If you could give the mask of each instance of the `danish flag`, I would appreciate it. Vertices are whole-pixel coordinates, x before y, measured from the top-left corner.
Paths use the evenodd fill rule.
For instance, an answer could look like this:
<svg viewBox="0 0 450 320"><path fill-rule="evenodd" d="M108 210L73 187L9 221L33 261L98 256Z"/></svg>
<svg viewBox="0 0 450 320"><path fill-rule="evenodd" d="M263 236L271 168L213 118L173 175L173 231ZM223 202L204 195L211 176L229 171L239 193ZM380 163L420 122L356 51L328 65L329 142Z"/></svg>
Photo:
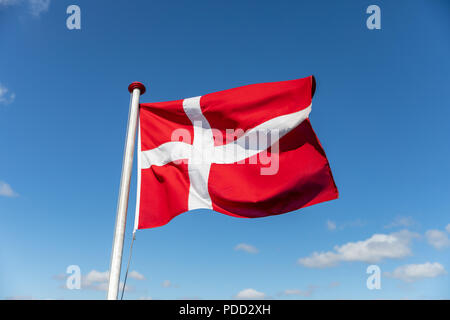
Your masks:
<svg viewBox="0 0 450 320"><path fill-rule="evenodd" d="M135 229L141 229L162 226L181 213L199 208L210 209L233 217L252 218L276 215L337 198L338 192L324 151L310 124L309 117L315 86L314 76L301 79L249 85L196 97L167 102L140 103L138 138L138 182Z"/></svg>

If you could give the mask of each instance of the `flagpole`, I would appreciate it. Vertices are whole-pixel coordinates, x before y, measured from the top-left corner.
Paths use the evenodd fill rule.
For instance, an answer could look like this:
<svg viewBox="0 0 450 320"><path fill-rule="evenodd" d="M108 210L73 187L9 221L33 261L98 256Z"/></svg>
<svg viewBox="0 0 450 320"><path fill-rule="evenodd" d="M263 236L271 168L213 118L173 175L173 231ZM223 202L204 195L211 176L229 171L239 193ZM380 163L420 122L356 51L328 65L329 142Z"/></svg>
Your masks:
<svg viewBox="0 0 450 320"><path fill-rule="evenodd" d="M119 288L123 249L125 231L126 227L126 220L131 177L136 133L139 111L139 103L140 95L145 93L146 89L142 83L138 82L134 82L129 85L128 89L131 95L125 144L120 186L118 198L116 220L112 250L107 300L117 300Z"/></svg>

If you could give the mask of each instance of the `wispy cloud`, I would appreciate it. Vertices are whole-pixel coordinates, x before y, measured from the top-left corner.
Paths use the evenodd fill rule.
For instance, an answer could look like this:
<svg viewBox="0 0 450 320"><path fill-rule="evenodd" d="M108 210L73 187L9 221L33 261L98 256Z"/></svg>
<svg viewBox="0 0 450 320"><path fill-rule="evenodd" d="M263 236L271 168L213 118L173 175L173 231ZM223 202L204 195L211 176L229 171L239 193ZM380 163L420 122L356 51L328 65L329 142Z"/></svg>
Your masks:
<svg viewBox="0 0 450 320"><path fill-rule="evenodd" d="M446 247L450 246L450 239L449 239L447 234L446 233L439 230L427 230L425 234L428 243L437 249L442 249Z"/></svg>
<svg viewBox="0 0 450 320"><path fill-rule="evenodd" d="M15 99L15 93L11 93L8 88L7 88L1 84L0 85L0 106L1 104L6 105L11 104Z"/></svg>
<svg viewBox="0 0 450 320"><path fill-rule="evenodd" d="M144 280L146 279L145 276L135 270L131 271L128 275L128 277L129 277L136 280Z"/></svg>
<svg viewBox="0 0 450 320"><path fill-rule="evenodd" d="M172 284L170 280L164 280L161 285L162 287L167 288L172 286Z"/></svg>
<svg viewBox="0 0 450 320"><path fill-rule="evenodd" d="M95 270L91 270L84 278L84 282L87 284L89 284L101 282L107 282L109 279L109 271L102 272Z"/></svg>
<svg viewBox="0 0 450 320"><path fill-rule="evenodd" d="M336 221L328 220L326 222L326 226L328 230L332 231L337 230L342 230L351 227L362 227L366 225L366 222L363 221L359 219L355 219L357 220L343 222L337 223Z"/></svg>
<svg viewBox="0 0 450 320"><path fill-rule="evenodd" d="M414 264L404 265L397 268L391 273L387 272L386 271L385 276L393 278L399 279L406 282L413 282L421 279L428 278L433 278L442 275L446 274L445 269L442 264L435 262L433 263L427 262L423 264Z"/></svg>
<svg viewBox="0 0 450 320"><path fill-rule="evenodd" d="M161 284L162 287L165 288L178 288L178 285L173 283L169 280L164 280Z"/></svg>
<svg viewBox="0 0 450 320"><path fill-rule="evenodd" d="M328 230L335 230L336 228L336 223L330 220L327 220L326 225Z"/></svg>
<svg viewBox="0 0 450 320"><path fill-rule="evenodd" d="M259 250L255 247L252 245L244 243L240 243L234 247L234 250L239 251L243 251L248 253L255 254L259 252Z"/></svg>
<svg viewBox="0 0 450 320"><path fill-rule="evenodd" d="M91 270L88 274L82 277L81 288L83 289L87 289L99 291L108 291L109 271L102 272L95 270ZM120 291L122 291L124 286L124 282L120 282L119 287ZM125 291L131 291L132 288L128 285L125 285Z"/></svg>
<svg viewBox="0 0 450 320"><path fill-rule="evenodd" d="M406 217L402 216L400 217L396 217L392 222L385 226L386 229L398 227L405 227L403 228L414 226L412 225L416 224L415 220L411 217Z"/></svg>
<svg viewBox="0 0 450 320"><path fill-rule="evenodd" d="M37 17L41 15L43 13L48 11L50 4L50 0L28 0L29 4L30 12L32 15Z"/></svg>
<svg viewBox="0 0 450 320"><path fill-rule="evenodd" d="M86 274L81 276L81 289L85 289L99 291L108 291L109 271L98 271L94 269ZM134 270L128 274L128 277L137 280L145 280L145 276ZM67 274L61 274L53 276L53 278L59 281L65 281L69 275ZM125 286L125 291L133 291L133 287L128 285ZM120 282L119 288L121 292L125 284L122 282ZM61 285L62 288L66 288L65 283Z"/></svg>
<svg viewBox="0 0 450 320"><path fill-rule="evenodd" d="M334 266L343 261L358 261L372 263L378 262L384 259L401 258L411 255L411 250L410 245L412 238L418 237L418 234L403 229L402 231L389 234L375 234L366 240L354 242L349 242L340 246L335 246L333 251L321 252L314 252L309 257L299 258L298 263L306 267L313 268L322 268Z"/></svg>
<svg viewBox="0 0 450 320"><path fill-rule="evenodd" d="M17 197L18 195L11 187L10 185L5 182L1 181L0 182L0 196L11 197Z"/></svg>
<svg viewBox="0 0 450 320"><path fill-rule="evenodd" d="M0 0L0 6L6 7L10 6L19 5L26 3L28 7L30 14L36 17L38 17L43 13L48 11L49 9L50 4L51 0Z"/></svg>
<svg viewBox="0 0 450 320"><path fill-rule="evenodd" d="M19 4L19 3L23 1L21 0L0 0L0 6L7 6Z"/></svg>
<svg viewBox="0 0 450 320"><path fill-rule="evenodd" d="M446 229L447 232L450 233L450 224L448 224L445 229Z"/></svg>
<svg viewBox="0 0 450 320"><path fill-rule="evenodd" d="M312 296L318 287L318 286L313 285L309 285L307 289L306 290L296 289L288 289L283 291L280 295L285 296L295 296L308 297Z"/></svg>
<svg viewBox="0 0 450 320"><path fill-rule="evenodd" d="M251 288L248 288L241 291L234 296L237 299L262 299L266 298L266 294L262 292L260 292L256 290Z"/></svg>

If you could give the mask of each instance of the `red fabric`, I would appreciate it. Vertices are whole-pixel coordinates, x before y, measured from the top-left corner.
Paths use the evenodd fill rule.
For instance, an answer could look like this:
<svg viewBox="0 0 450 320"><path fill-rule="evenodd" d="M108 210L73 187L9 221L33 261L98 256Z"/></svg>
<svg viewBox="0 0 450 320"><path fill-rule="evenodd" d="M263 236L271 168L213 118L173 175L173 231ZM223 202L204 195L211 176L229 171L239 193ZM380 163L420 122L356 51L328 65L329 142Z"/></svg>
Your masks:
<svg viewBox="0 0 450 320"><path fill-rule="evenodd" d="M206 117L211 127L220 131L225 138L226 136L226 129L241 129L245 131L252 128L261 123L275 117L301 110L311 105L312 77L308 77L302 79L269 83L255 84L231 89L213 93L202 96L201 101L202 112ZM226 142L232 141L239 137L227 137ZM214 144L219 145L224 144L225 142L216 140Z"/></svg>
<svg viewBox="0 0 450 320"><path fill-rule="evenodd" d="M222 164L212 163L209 172L208 188L213 210L236 217L254 218L280 214L318 203L338 198L338 192L324 151L311 126L308 118L279 140L279 171L273 175L261 175L261 169L270 165L254 161L258 155L242 163ZM238 138L226 133L226 129L241 129L245 131L273 118L305 109L310 105L315 85L313 77L302 78L304 79L251 85L204 95L200 100L201 110L213 130L221 132L229 141ZM166 224L174 217L188 210L189 185L189 161L182 163L174 162L161 166L153 165L149 168L141 170L141 178L138 229L156 227ZM173 130L183 128L193 137L193 126L183 109L183 99L171 102L145 103L140 104L141 151L153 149L166 142L170 142ZM215 145L221 145L228 142L216 139ZM269 148L268 155L273 151Z"/></svg>
<svg viewBox="0 0 450 320"><path fill-rule="evenodd" d="M193 137L193 127L191 122L183 109L183 100L176 100L176 101L140 104L140 119L141 141L141 149L143 151L155 148L164 143L171 141L173 131L177 129L182 129L186 130L190 133L190 137Z"/></svg>
<svg viewBox="0 0 450 320"><path fill-rule="evenodd" d="M188 169L186 164L174 164L173 162L163 166L152 166L148 169L141 170L141 191L140 204L139 229L143 228L147 228L165 225L176 216L188 210L189 179L187 171Z"/></svg>

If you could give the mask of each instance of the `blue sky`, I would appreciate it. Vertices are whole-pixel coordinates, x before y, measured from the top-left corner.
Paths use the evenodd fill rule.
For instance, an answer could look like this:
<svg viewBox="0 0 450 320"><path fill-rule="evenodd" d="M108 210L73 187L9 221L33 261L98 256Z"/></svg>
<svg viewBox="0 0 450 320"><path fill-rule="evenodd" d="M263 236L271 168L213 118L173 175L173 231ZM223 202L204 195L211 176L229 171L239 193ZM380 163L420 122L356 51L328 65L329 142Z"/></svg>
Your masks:
<svg viewBox="0 0 450 320"><path fill-rule="evenodd" d="M314 74L318 84L310 120L327 154L340 194L340 199L279 216L261 219L239 219L204 210L183 214L164 227L138 231L131 268L134 272L124 298L180 299L184 298L221 299L252 297L284 299L450 299L450 184L449 110L450 100L450 5L447 0L424 1L169 1L90 1L0 0L0 298L69 299L103 299L105 276L109 266L129 99L127 87L131 81L141 81L148 87L143 102L174 100L247 84L301 78ZM69 265L78 265L83 275L82 290L67 290L64 275ZM81 30L66 29L66 8L73 3L81 7ZM366 29L366 7L376 3L381 9L381 30ZM380 291L366 289L367 266L377 264L382 272ZM128 257L134 210L136 175L133 175L124 257Z"/></svg>

